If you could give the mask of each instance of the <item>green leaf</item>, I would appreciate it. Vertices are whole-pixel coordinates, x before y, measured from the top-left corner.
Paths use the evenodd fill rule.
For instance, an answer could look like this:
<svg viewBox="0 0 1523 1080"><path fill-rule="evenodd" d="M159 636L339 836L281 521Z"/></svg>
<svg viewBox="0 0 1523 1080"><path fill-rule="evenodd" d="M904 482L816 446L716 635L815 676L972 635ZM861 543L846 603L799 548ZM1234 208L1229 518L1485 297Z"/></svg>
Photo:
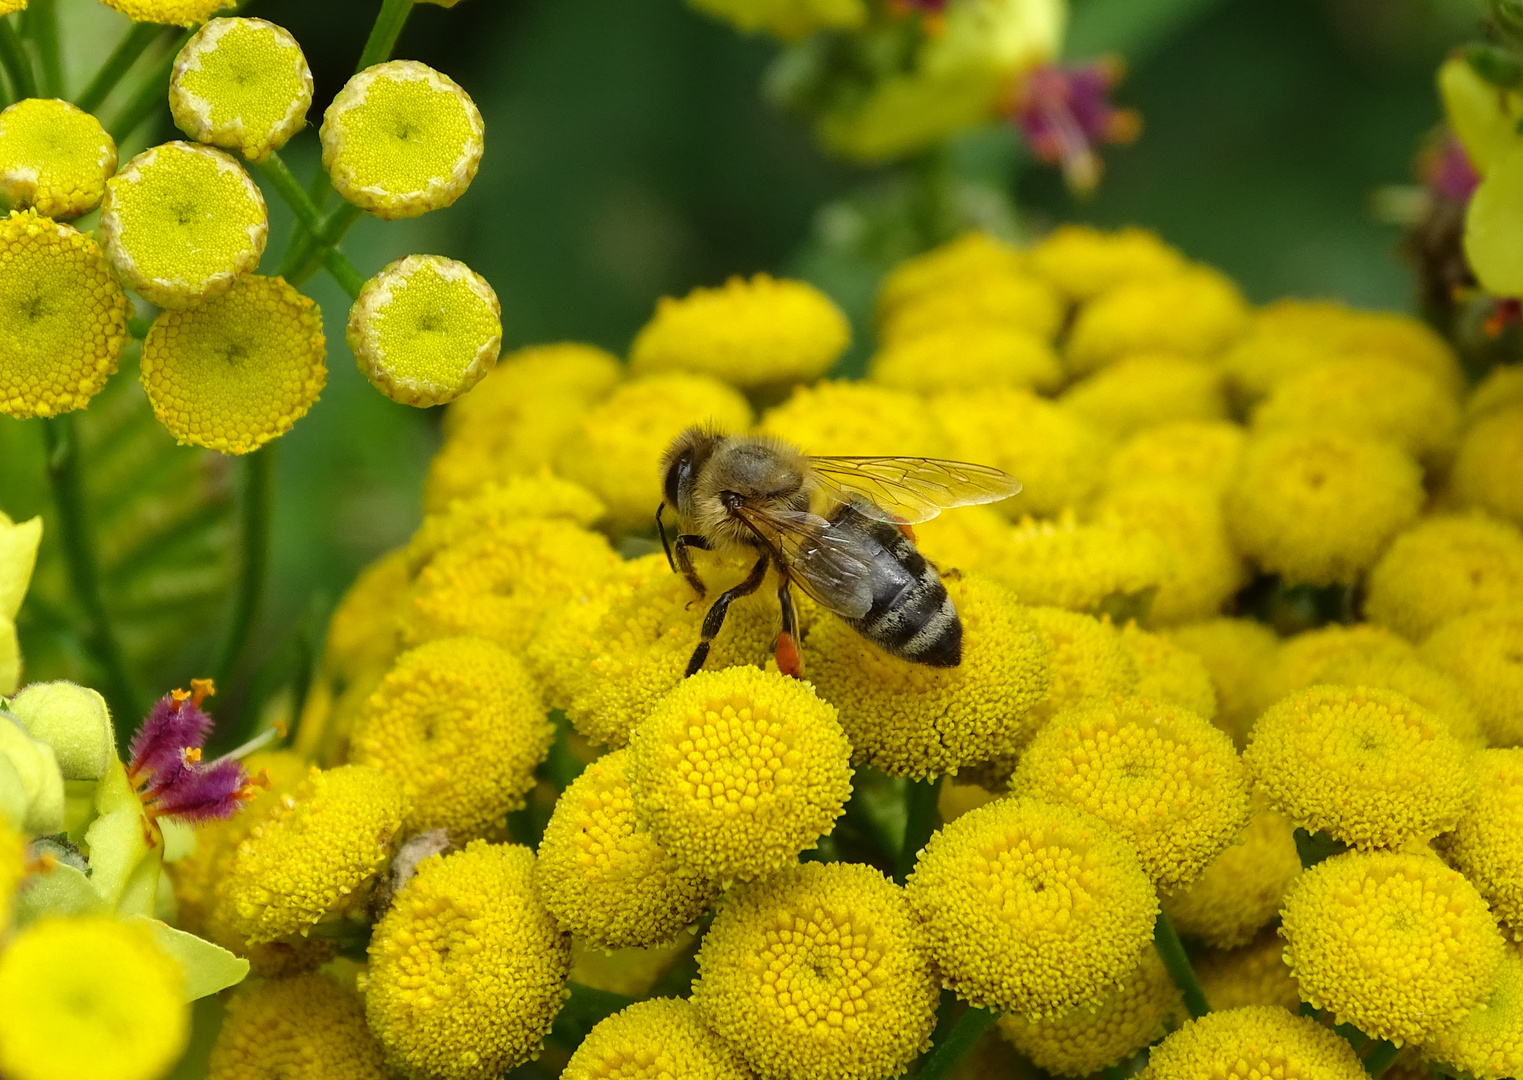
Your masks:
<svg viewBox="0 0 1523 1080"><path fill-rule="evenodd" d="M86 832L85 842L91 869L89 881L104 903L124 916L154 912L163 851L160 845L150 842L152 835L140 802L126 777L124 766L118 761L108 768L96 792L96 807L101 812Z"/></svg>
<svg viewBox="0 0 1523 1080"><path fill-rule="evenodd" d="M249 962L223 948L197 936L170 926L162 921L139 915L132 918L147 924L154 933L158 945L180 965L185 977L185 1000L189 1002L237 984L249 973Z"/></svg>

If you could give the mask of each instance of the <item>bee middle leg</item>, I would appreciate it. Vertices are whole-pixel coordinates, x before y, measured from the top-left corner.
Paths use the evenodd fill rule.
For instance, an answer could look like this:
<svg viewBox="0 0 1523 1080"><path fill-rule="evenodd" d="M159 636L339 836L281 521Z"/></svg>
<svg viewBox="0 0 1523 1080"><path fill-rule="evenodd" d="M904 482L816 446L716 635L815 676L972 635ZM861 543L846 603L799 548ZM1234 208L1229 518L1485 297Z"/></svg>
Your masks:
<svg viewBox="0 0 1523 1080"><path fill-rule="evenodd" d="M763 555L742 582L721 594L707 612L702 625L700 642L690 659L684 677L689 677L701 669L708 656L713 641L722 628L730 604L737 599L755 592L765 579L770 561L769 556Z"/></svg>

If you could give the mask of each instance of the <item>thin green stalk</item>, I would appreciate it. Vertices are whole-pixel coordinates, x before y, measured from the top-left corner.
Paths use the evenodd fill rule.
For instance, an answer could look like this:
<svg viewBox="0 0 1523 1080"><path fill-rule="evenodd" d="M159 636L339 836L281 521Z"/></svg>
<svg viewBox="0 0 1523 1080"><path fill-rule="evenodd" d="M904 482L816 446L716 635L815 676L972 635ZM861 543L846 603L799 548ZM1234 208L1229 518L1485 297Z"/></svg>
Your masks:
<svg viewBox="0 0 1523 1080"><path fill-rule="evenodd" d="M1185 1004L1194 1019L1207 1014L1210 1010L1209 1004L1177 934L1166 914L1160 909L1155 925L1154 944L1157 952L1184 999Z"/></svg>
<svg viewBox="0 0 1523 1080"><path fill-rule="evenodd" d="M141 704L103 601L93 533L83 497L77 432L71 413L42 420L47 457L47 473L58 515L59 532L72 590L87 622L81 636L86 647L103 671L105 694L118 724L130 731L142 714Z"/></svg>
<svg viewBox="0 0 1523 1080"><path fill-rule="evenodd" d="M924 1059L916 1074L916 1080L938 1080L950 1076L960 1062L973 1048L984 1034L996 1022L997 1014L980 1008L969 1007L951 1028L943 1042L934 1049L929 1057Z"/></svg>
<svg viewBox="0 0 1523 1080"><path fill-rule="evenodd" d="M10 82L13 97L18 99L37 96L37 85L30 60L20 37L17 33L12 18L0 16L0 65Z"/></svg>
<svg viewBox="0 0 1523 1080"><path fill-rule="evenodd" d="M137 129L145 121L166 104L168 86L175 59L194 31L186 30L153 68L136 93L123 108L108 130L118 145L123 144Z"/></svg>
<svg viewBox="0 0 1523 1080"><path fill-rule="evenodd" d="M168 34L169 28L153 23L134 23L129 31L76 99L75 104L84 111L93 112L100 106L149 46Z"/></svg>
<svg viewBox="0 0 1523 1080"><path fill-rule="evenodd" d="M298 287L310 278L317 270L325 265L327 251L336 247L354 224L363 216L363 210L346 202L337 208L326 217L323 229L315 238L309 236L306 250L291 268L291 272L280 274L287 280ZM293 263L293 254L287 254L286 264Z"/></svg>
<svg viewBox="0 0 1523 1080"><path fill-rule="evenodd" d="M337 247L329 247L324 251L323 264L329 273L352 300L357 300L366 280L344 254Z"/></svg>
<svg viewBox="0 0 1523 1080"><path fill-rule="evenodd" d="M51 98L61 97L63 90L63 69L57 10L57 0L32 0L26 12L25 30L27 35L35 44L42 69L41 88L43 96Z"/></svg>
<svg viewBox="0 0 1523 1080"><path fill-rule="evenodd" d="M312 231L321 231L322 217L319 209L277 152L272 152L258 167L261 173L265 177L302 224Z"/></svg>
<svg viewBox="0 0 1523 1080"><path fill-rule="evenodd" d="M262 598L268 565L270 526L273 498L274 448L267 444L244 458L244 480L240 498L240 533L241 563L230 621L214 667L214 678L219 686L229 681L236 672L252 632Z"/></svg>
<svg viewBox="0 0 1523 1080"><path fill-rule="evenodd" d="M356 68L360 71L389 59L399 36L414 6L413 0L384 0Z"/></svg>
<svg viewBox="0 0 1523 1080"><path fill-rule="evenodd" d="M1379 1040L1363 1062L1366 1072L1372 1077L1380 1077L1393 1062L1400 1052L1400 1048L1387 1040Z"/></svg>
<svg viewBox="0 0 1523 1080"><path fill-rule="evenodd" d="M896 862L896 879L902 883L914 867L918 854L940 825L939 800L942 778L938 776L932 779L911 782L906 786L907 818L904 834Z"/></svg>

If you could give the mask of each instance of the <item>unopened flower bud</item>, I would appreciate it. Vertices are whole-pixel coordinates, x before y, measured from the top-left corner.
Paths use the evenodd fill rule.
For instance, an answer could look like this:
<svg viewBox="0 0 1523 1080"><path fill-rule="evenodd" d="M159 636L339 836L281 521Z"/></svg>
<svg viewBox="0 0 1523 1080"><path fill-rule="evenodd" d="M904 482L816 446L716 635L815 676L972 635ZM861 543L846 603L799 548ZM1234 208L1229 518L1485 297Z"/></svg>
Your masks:
<svg viewBox="0 0 1523 1080"><path fill-rule="evenodd" d="M65 780L98 780L116 751L109 710L103 697L95 690L65 681L30 684L12 700L10 711L33 738L51 745Z"/></svg>

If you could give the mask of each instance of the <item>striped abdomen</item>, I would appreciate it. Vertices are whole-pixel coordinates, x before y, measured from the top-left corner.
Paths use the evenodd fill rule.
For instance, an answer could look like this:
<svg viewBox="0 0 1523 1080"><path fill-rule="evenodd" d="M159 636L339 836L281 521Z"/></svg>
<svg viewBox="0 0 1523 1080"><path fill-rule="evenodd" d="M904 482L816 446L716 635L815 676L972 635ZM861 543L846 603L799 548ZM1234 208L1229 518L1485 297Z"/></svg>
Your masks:
<svg viewBox="0 0 1523 1080"><path fill-rule="evenodd" d="M872 606L862 618L844 620L860 634L889 653L907 661L940 667L956 667L961 661L962 624L938 574L898 526L866 517L851 506L842 506L831 518L832 531L852 537L859 547L857 553L871 564Z"/></svg>

